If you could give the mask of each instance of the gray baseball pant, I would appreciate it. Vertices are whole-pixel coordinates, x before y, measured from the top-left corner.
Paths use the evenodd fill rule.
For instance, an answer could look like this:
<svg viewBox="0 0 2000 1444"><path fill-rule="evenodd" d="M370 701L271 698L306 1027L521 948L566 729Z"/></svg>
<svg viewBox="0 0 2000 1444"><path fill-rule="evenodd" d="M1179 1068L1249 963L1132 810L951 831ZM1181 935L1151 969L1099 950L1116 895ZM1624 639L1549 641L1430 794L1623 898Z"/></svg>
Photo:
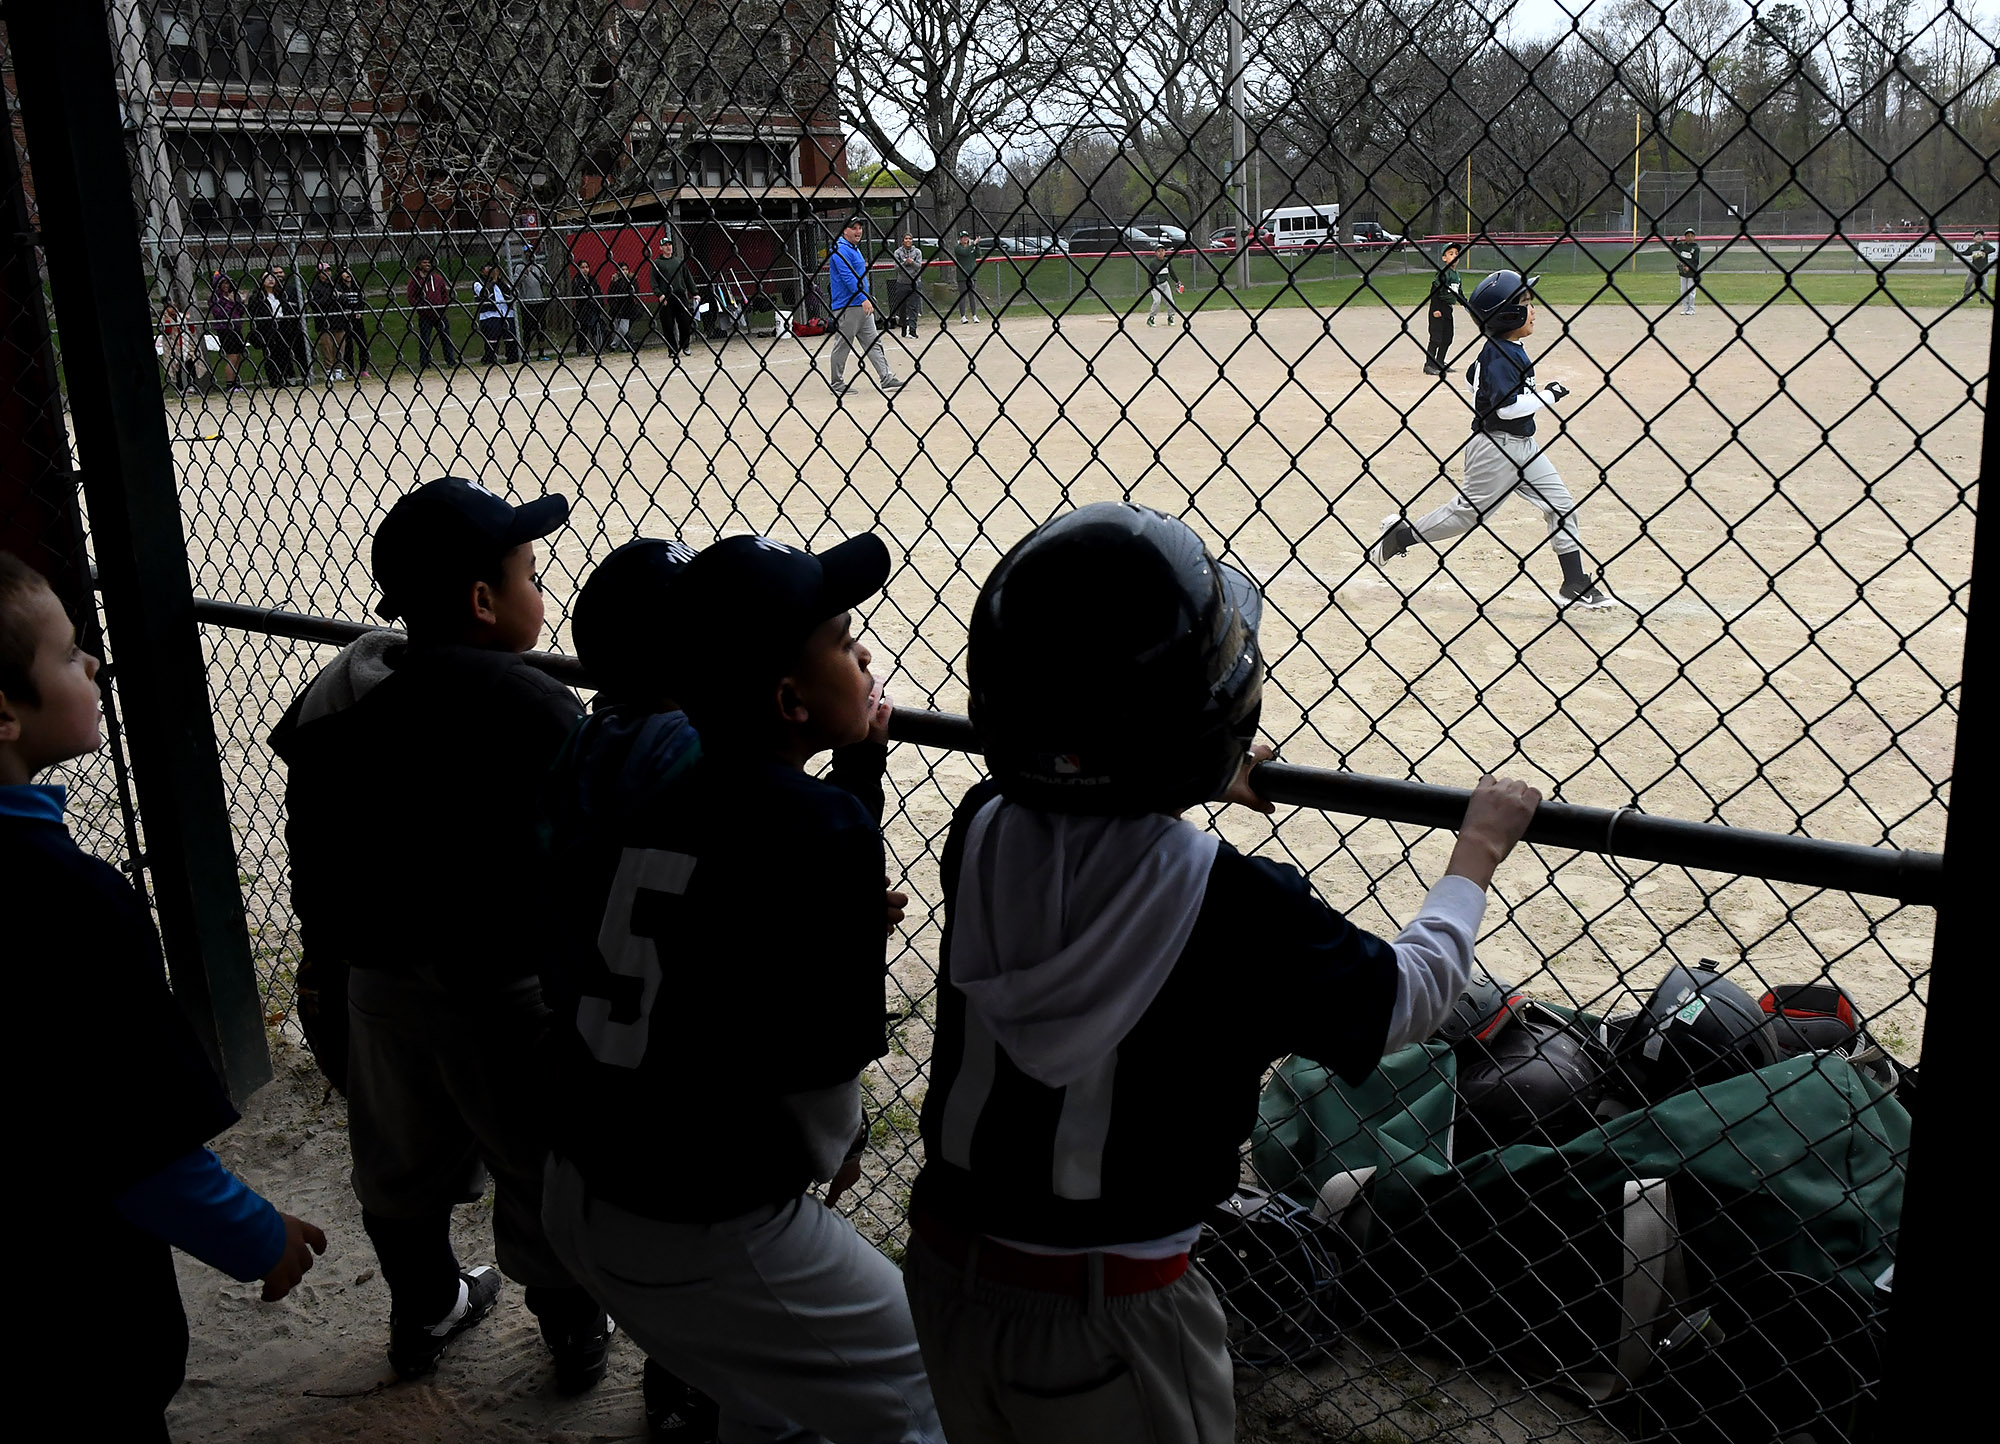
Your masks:
<svg viewBox="0 0 2000 1444"><path fill-rule="evenodd" d="M1464 479L1458 496L1410 524L1425 540L1436 543L1464 535L1509 495L1518 495L1544 512L1554 548L1559 554L1581 550L1576 518L1576 504L1553 464L1534 438L1479 431L1471 436L1464 450Z"/></svg>
<svg viewBox="0 0 2000 1444"><path fill-rule="evenodd" d="M721 1444L944 1444L899 1270L816 1198L803 1197L710 1225L677 1224L638 1216L594 1196L574 1164L552 1158L546 1176L544 1218L554 1250L647 1354L719 1403ZM635 1139L634 1147L667 1146L654 1139Z"/></svg>
<svg viewBox="0 0 2000 1444"><path fill-rule="evenodd" d="M1137 1295L1072 1299L972 1279L913 1237L905 1259L905 1276L919 1339L951 1444L1229 1444L1234 1438L1233 1380L1223 1312L1210 1281L1194 1268L1169 1286Z"/></svg>
<svg viewBox="0 0 2000 1444"><path fill-rule="evenodd" d="M836 332L832 362L832 384L837 387L843 384L843 378L851 353L864 353L884 383L894 379L880 339L880 334L873 315L856 305L840 310L836 316Z"/></svg>
<svg viewBox="0 0 2000 1444"><path fill-rule="evenodd" d="M1179 312L1170 287L1155 285L1152 289L1148 317L1149 321L1155 318L1163 307L1173 314L1178 316Z"/></svg>
<svg viewBox="0 0 2000 1444"><path fill-rule="evenodd" d="M1695 306L1695 295L1697 287L1697 278L1689 276L1680 276L1679 280L1680 284L1681 310L1683 314L1693 314Z"/></svg>
<svg viewBox="0 0 2000 1444"><path fill-rule="evenodd" d="M473 997L445 988L429 970L412 972L357 967L351 974L348 1114L353 1186L364 1209L387 1218L425 1218L482 1198L489 1172L495 1188L494 1229L497 1262L504 1275L529 1288L574 1288L575 1281L551 1248L542 1228L542 1180L548 1145L538 1121L545 1104L534 1059L547 1014L536 979L483 990Z"/></svg>
<svg viewBox="0 0 2000 1444"><path fill-rule="evenodd" d="M1985 274L1981 272L1968 273L1965 283L1961 299L1970 299L1976 295L1985 300Z"/></svg>

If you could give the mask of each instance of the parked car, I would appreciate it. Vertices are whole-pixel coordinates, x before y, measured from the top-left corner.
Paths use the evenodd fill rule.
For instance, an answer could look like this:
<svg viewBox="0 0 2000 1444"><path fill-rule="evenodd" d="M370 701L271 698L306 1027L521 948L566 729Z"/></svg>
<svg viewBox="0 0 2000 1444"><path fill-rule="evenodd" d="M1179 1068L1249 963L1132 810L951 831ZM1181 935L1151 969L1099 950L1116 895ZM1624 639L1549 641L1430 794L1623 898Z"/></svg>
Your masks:
<svg viewBox="0 0 2000 1444"><path fill-rule="evenodd" d="M1145 229L1155 244L1164 243L1173 248L1185 247L1189 240L1187 231L1175 225L1159 223L1146 225Z"/></svg>
<svg viewBox="0 0 2000 1444"><path fill-rule="evenodd" d="M1210 234L1207 245L1210 249L1223 250L1236 250L1237 228L1232 226L1218 229ZM1274 244L1274 232L1268 227L1257 227L1254 231L1252 245L1269 247Z"/></svg>
<svg viewBox="0 0 2000 1444"><path fill-rule="evenodd" d="M1392 250L1403 248L1407 243L1404 236L1390 232L1377 222L1362 221L1352 224L1352 242L1356 245L1374 247L1385 247Z"/></svg>
<svg viewBox="0 0 2000 1444"><path fill-rule="evenodd" d="M1067 237L1069 251L1077 253L1124 251L1134 248L1126 227L1096 226L1074 228Z"/></svg>

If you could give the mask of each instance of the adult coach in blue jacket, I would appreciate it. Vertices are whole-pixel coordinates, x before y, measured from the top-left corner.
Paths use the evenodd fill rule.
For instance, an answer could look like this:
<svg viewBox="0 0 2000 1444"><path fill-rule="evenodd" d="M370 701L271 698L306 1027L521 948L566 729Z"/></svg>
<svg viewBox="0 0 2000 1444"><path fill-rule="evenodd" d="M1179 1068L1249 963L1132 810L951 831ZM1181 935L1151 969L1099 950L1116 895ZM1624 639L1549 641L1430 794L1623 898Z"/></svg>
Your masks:
<svg viewBox="0 0 2000 1444"><path fill-rule="evenodd" d="M875 368L882 390L892 391L904 383L891 372L874 317L870 295L868 263L858 245L865 228L865 219L857 214L847 220L829 258L831 302L836 328L830 383L835 396L843 396L847 388L843 378L851 353L859 350Z"/></svg>

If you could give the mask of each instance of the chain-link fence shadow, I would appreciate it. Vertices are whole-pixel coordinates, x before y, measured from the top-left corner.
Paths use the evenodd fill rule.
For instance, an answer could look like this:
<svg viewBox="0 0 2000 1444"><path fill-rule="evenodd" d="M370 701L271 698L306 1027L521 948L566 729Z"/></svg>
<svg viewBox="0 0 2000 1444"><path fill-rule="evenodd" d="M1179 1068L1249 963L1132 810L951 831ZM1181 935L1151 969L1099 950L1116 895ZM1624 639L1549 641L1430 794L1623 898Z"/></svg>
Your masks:
<svg viewBox="0 0 2000 1444"><path fill-rule="evenodd" d="M593 563L629 537L763 534L810 546L871 528L890 540L897 568L865 623L899 709L962 714L966 619L992 564L1039 522L1090 500L1131 499L1181 517L1264 592L1265 734L1287 764L1456 787L1501 770L1612 817L1595 849L1523 848L1497 882L1478 953L1495 986L1452 1035L1393 1056L1362 1086L1294 1057L1274 1067L1236 1198L1213 1215L1199 1257L1226 1296L1246 1436L1397 1439L1864 1437L1871 1422L1935 915L1918 900L1637 859L1618 842L1617 816L1656 816L1920 854L1941 848L1951 770L2000 193L2000 64L1992 12L1851 0L1830 10L1622 0L1544 22L1398 0L1159 0L1122 11L1044 0L995 7L634 0L594 8L421 0L111 0L168 413L253 947L273 1025L291 1029L299 931L289 903L281 768L265 740L289 701L373 607L366 542L394 497L439 474L576 502L542 562L554 653L570 652L569 606ZM909 740L891 750L886 840L913 905L889 952L892 1051L867 1073L871 1145L851 1216L892 1257L904 1247L940 983L940 853L978 758ZM1452 838L1434 827L1306 807L1212 818L1236 847L1292 863L1357 924L1393 937L1443 868ZM1509 269L1531 278L1540 472L1484 481L1471 446L1483 338L1466 305L1484 279ZM126 856L139 844L119 776L71 784L95 849ZM862 215L866 324L836 241ZM760 1046L749 998L738 1026L748 1067Z"/></svg>

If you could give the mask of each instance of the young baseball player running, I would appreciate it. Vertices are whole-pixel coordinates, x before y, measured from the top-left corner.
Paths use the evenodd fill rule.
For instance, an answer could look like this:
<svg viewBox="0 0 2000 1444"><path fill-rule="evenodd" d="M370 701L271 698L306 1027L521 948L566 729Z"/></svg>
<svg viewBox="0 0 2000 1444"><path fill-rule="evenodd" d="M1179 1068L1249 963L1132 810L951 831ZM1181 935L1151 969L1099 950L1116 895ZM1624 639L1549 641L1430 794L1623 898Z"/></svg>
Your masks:
<svg viewBox="0 0 2000 1444"><path fill-rule="evenodd" d="M884 1053L885 920L893 928L906 899L885 889L879 779L869 805L803 770L819 752L875 743L877 780L887 715L849 611L884 585L890 560L880 539L865 534L813 555L759 537L729 537L701 553L623 623L624 667L608 675L620 707L579 735L587 749L560 766L555 832L569 886L570 967L577 999L551 1038L556 1127L544 1215L556 1249L649 1354L719 1404L721 1437L730 1441L834 1439L849 1444L931 1444L942 1439L897 1269L827 1205L856 1180L865 1141L859 1074ZM699 756L682 751L675 698L699 732ZM807 1190L830 1181L826 1203Z"/></svg>
<svg viewBox="0 0 2000 1444"><path fill-rule="evenodd" d="M1488 339L1471 372L1475 389L1472 434L1464 450L1464 479L1457 497L1412 522L1398 515L1382 519L1380 539L1369 550L1369 559L1383 567L1421 540L1435 544L1467 533L1508 495L1518 495L1543 511L1562 573L1559 594L1563 606L1602 610L1619 604L1584 573L1574 500L1536 438L1536 414L1569 394L1560 381L1537 385L1533 364L1521 343L1535 330L1535 310L1531 287L1537 278L1501 270L1484 278L1466 304L1468 313Z"/></svg>
<svg viewBox="0 0 2000 1444"><path fill-rule="evenodd" d="M20 1297L34 1300L34 1326L21 1336L35 1391L71 1401L89 1416L74 1432L91 1438L167 1443L164 1409L183 1382L189 1337L170 1250L178 1248L243 1282L262 1278L265 1301L283 1298L327 1247L320 1228L278 1211L223 1166L204 1144L238 1119L166 979L160 944L146 904L116 868L79 850L64 823L64 787L34 782L37 774L100 748L98 660L83 651L65 610L43 577L9 553L0 552L0 877L5 879L4 935L11 1006L22 1029L81 1019L104 1065L68 1068L54 1088L41 1051L23 1041L14 1049L8 1075L23 1199L33 1221ZM49 1437L30 1425L22 1437Z"/></svg>
<svg viewBox="0 0 2000 1444"><path fill-rule="evenodd" d="M399 499L376 531L371 555L384 618L404 620L409 633L375 631L345 648L296 699L270 740L290 769L286 793L293 893L319 1013L307 1027L323 1069L348 1095L354 1186L391 1295L389 1362L405 1378L433 1369L450 1340L481 1320L497 1302L501 1277L489 1266L462 1269L450 1242L451 1210L494 1187L493 1229L500 1271L519 1282L555 1359L557 1388L570 1393L593 1386L605 1372L610 1323L552 1251L541 1227L545 1100L531 1067L547 1018L539 975L552 947L541 907L549 870L537 836L541 780L582 711L571 692L521 660L542 634L544 615L534 544L566 523L568 499L549 495L517 507L469 480L434 480Z"/></svg>
<svg viewBox="0 0 2000 1444"><path fill-rule="evenodd" d="M1466 986L1489 878L1522 834L1540 798L1526 785L1484 778L1473 794L1451 863L1411 924L1392 942L1356 929L1291 866L1245 856L1180 813L1212 799L1273 811L1248 784L1264 672L1255 632L1261 604L1248 578L1217 563L1185 524L1135 505L1100 502L1042 526L1002 559L980 592L971 623L968 662L973 717L991 774L957 808L940 871L947 915L932 1080L920 1117L926 1159L913 1193L906 1283L943 1423L953 1444L1223 1444L1233 1438L1232 1372L1221 1305L1188 1256L1204 1216L1234 1190L1266 1067L1285 1053L1300 1051L1359 1083L1387 1051L1428 1036Z"/></svg>
<svg viewBox="0 0 2000 1444"><path fill-rule="evenodd" d="M1151 277L1151 294L1147 323L1149 327L1155 325L1159 312L1164 308L1167 313L1167 324L1172 327L1181 314L1174 298L1177 291L1184 293L1185 285L1176 280L1172 268L1171 251L1163 244L1156 252L1150 267Z"/></svg>

